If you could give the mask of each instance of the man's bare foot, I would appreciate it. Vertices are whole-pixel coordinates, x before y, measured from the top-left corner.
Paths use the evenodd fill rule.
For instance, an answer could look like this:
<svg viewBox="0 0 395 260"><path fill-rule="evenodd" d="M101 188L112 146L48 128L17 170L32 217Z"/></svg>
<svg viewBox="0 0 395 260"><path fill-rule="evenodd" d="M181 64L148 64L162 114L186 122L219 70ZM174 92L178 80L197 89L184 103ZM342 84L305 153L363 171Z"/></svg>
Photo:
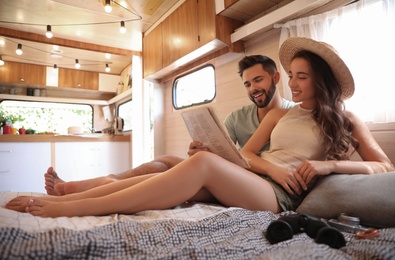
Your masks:
<svg viewBox="0 0 395 260"><path fill-rule="evenodd" d="M63 183L65 182L61 179L59 177L53 167L49 167L47 171L44 175L45 181L45 188L47 192L48 195L60 196L65 195L65 192L63 188L63 185L58 185Z"/></svg>

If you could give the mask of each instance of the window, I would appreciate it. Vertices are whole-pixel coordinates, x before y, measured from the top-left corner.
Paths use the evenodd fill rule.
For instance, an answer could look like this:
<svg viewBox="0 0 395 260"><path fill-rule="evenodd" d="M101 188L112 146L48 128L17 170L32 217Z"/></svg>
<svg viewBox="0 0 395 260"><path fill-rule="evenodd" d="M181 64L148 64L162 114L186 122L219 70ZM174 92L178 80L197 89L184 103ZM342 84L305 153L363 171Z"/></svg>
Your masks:
<svg viewBox="0 0 395 260"><path fill-rule="evenodd" d="M180 109L200 104L207 103L211 102L214 98L216 94L215 83L215 71L213 65L208 65L199 69L187 74L180 77L175 80L173 84L173 105L175 109Z"/></svg>
<svg viewBox="0 0 395 260"><path fill-rule="evenodd" d="M67 128L71 126L80 126L83 132L90 132L93 128L93 109L90 105L82 104L57 103L51 102L16 101L13 100L5 100L0 103L0 112L7 118L14 118L13 126L17 128L23 127L27 129L29 128L33 129L37 133L41 133L48 132L62 134L67 134Z"/></svg>
<svg viewBox="0 0 395 260"><path fill-rule="evenodd" d="M339 53L352 72L356 86L354 96L345 102L347 110L354 111L364 122L395 122L395 106L393 105L392 82L393 61L395 57L395 39L392 33L395 29L395 0L360 0L346 6L320 15L316 15L287 22L283 25L280 42L281 44L287 37L296 36L308 37L331 44ZM289 86L286 82L287 77L283 75L283 86ZM285 97L290 97L290 91ZM288 91L288 87L283 89Z"/></svg>
<svg viewBox="0 0 395 260"><path fill-rule="evenodd" d="M130 131L133 129L132 118L132 100L130 100L123 103L118 106L118 116L122 118L124 121L124 131Z"/></svg>

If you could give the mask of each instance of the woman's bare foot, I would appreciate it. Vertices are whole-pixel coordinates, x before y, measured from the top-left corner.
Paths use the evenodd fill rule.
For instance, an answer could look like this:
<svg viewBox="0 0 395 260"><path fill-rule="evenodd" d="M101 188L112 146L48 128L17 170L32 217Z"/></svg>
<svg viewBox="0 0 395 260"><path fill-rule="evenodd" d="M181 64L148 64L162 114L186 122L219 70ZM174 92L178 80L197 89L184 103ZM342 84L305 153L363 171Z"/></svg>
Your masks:
<svg viewBox="0 0 395 260"><path fill-rule="evenodd" d="M66 209L65 204L64 202L57 202L42 200L41 198L39 199L30 199L27 204L25 208L25 212L29 213L34 216L45 217L52 217L67 216L71 215L67 213L68 209Z"/></svg>
<svg viewBox="0 0 395 260"><path fill-rule="evenodd" d="M61 179L60 179L53 167L49 167L47 171L44 175L45 181L45 188L47 192L48 195L61 196L66 194L63 187L62 183L66 183Z"/></svg>
<svg viewBox="0 0 395 260"><path fill-rule="evenodd" d="M27 208L29 201L33 198L30 196L19 196L9 201L4 207L4 208L20 212L26 212L26 206Z"/></svg>

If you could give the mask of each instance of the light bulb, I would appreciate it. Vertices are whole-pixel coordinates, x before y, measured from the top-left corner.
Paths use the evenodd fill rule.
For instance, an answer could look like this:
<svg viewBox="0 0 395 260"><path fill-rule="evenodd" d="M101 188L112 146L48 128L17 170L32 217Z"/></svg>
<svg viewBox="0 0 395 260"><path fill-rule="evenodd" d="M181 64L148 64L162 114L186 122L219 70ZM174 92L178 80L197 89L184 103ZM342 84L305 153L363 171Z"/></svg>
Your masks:
<svg viewBox="0 0 395 260"><path fill-rule="evenodd" d="M59 70L58 69L57 64L54 64L53 69L55 71Z"/></svg>
<svg viewBox="0 0 395 260"><path fill-rule="evenodd" d="M17 55L21 55L23 53L22 48L22 44L18 44L17 47L16 53Z"/></svg>
<svg viewBox="0 0 395 260"><path fill-rule="evenodd" d="M126 32L125 23L124 21L119 22L121 23L120 31L121 33L125 33Z"/></svg>
<svg viewBox="0 0 395 260"><path fill-rule="evenodd" d="M80 64L78 59L76 59L75 62L75 68L79 69L80 68Z"/></svg>
<svg viewBox="0 0 395 260"><path fill-rule="evenodd" d="M0 56L0 66L3 66L4 64L4 62L1 55Z"/></svg>
<svg viewBox="0 0 395 260"><path fill-rule="evenodd" d="M110 72L111 70L109 66L108 65L107 63L106 66L105 70L106 72Z"/></svg>
<svg viewBox="0 0 395 260"><path fill-rule="evenodd" d="M109 13L112 11L111 2L111 0L106 0L106 3L105 8L104 6L106 12Z"/></svg>
<svg viewBox="0 0 395 260"><path fill-rule="evenodd" d="M47 25L46 37L48 38L52 38L53 36L51 29L51 25Z"/></svg>

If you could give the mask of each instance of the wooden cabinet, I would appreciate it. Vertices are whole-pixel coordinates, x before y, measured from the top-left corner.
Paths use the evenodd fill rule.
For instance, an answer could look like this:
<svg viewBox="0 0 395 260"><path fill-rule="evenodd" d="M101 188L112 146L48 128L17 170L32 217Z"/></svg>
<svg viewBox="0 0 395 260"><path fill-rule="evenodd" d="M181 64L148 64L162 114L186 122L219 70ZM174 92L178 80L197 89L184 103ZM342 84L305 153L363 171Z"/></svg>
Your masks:
<svg viewBox="0 0 395 260"><path fill-rule="evenodd" d="M83 89L87 89L98 90L99 82L99 73L95 72L86 71L69 69L61 68L59 68L58 83L59 87L78 88Z"/></svg>
<svg viewBox="0 0 395 260"><path fill-rule="evenodd" d="M239 42L235 44L231 43L230 35L234 30L242 25L242 23L220 15L216 15L215 10L215 3L211 0L187 0L182 4L160 24L143 38L143 49L144 77L147 77L165 68L168 70L177 69L178 62L183 58L182 65L186 64L196 58L201 58L205 55L217 50L228 47L230 51L240 52L243 51L243 44Z"/></svg>
<svg viewBox="0 0 395 260"><path fill-rule="evenodd" d="M111 173L119 173L128 170L130 167L130 161L129 142L80 142L76 143L72 142L60 142L55 144L55 164L57 172L62 174L61 175L63 179L68 181L86 179L110 174Z"/></svg>
<svg viewBox="0 0 395 260"><path fill-rule="evenodd" d="M198 6L198 2L195 0L187 0L169 16L162 22L162 31L163 53L163 66L167 66L178 59L186 55L199 47L199 39Z"/></svg>
<svg viewBox="0 0 395 260"><path fill-rule="evenodd" d="M0 66L0 82L17 83L29 84L40 85L46 85L46 68L45 66L30 64L28 64L8 61L2 66Z"/></svg>
<svg viewBox="0 0 395 260"><path fill-rule="evenodd" d="M162 58L163 54L162 33L162 24L160 24L152 30L145 38L144 36L143 45L143 54L144 56L143 61L143 65L144 75L150 75L159 70L163 67L163 62Z"/></svg>
<svg viewBox="0 0 395 260"><path fill-rule="evenodd" d="M37 143L0 143L0 191L20 191L45 192L44 186L44 173L51 164L51 145L49 142Z"/></svg>

